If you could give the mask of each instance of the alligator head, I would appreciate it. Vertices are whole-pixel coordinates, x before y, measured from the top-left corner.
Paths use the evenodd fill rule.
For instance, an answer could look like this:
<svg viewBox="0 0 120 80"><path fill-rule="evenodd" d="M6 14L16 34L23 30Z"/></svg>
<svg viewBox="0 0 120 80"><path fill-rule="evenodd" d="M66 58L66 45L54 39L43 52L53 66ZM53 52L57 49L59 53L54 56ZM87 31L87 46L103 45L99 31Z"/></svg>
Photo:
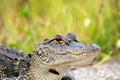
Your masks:
<svg viewBox="0 0 120 80"><path fill-rule="evenodd" d="M69 33L66 35L57 35L53 38L49 38L44 40L44 42L39 44L34 50L39 57L42 63L46 64L47 65L54 65L52 66L57 65L57 67L60 63L60 65L77 66L75 65L81 66L87 64L89 64L99 53L101 51L99 46L96 44L87 44L79 42L76 38L76 35L73 33Z"/></svg>
<svg viewBox="0 0 120 80"><path fill-rule="evenodd" d="M35 59L32 59L32 63L34 63L33 67L35 67L30 69L40 68L36 70L42 69L48 69L48 71L52 73L56 75L56 74L60 76L57 79L57 77L53 79L53 74L51 79L46 77L46 79L53 80L59 80L61 78L65 71L71 67L83 66L84 65L88 64L98 55L100 51L100 47L96 44L85 44L81 42L78 41L74 33L69 33L66 35L56 35L55 37L46 39L35 48L33 52L35 57L32 57ZM43 74L48 75L44 72L48 72L46 71L42 71L40 70L41 72L38 71L40 74L37 75L41 75L42 72L42 76ZM41 80L42 80L42 78L39 78L37 79L36 80L40 79ZM36 65L37 67L34 66ZM35 71L34 69L33 71ZM33 74L35 74L34 72Z"/></svg>

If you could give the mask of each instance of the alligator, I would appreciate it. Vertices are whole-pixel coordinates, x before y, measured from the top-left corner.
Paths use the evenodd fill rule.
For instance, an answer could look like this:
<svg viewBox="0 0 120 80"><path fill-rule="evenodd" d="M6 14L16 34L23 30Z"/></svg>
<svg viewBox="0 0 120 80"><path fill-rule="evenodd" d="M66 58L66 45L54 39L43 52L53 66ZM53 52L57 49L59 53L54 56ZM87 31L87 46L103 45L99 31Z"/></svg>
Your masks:
<svg viewBox="0 0 120 80"><path fill-rule="evenodd" d="M86 65L92 62L95 57L99 54L101 50L99 46L96 44L86 44L81 42L77 40L76 35L73 33L68 33L65 35L57 34L55 37L46 39L42 42L35 48L34 49L32 54L24 54L24 52L15 50L8 47L2 46L0 46L0 80L71 80L71 76L65 75L64 77L64 73L68 70L74 67L78 67Z"/></svg>

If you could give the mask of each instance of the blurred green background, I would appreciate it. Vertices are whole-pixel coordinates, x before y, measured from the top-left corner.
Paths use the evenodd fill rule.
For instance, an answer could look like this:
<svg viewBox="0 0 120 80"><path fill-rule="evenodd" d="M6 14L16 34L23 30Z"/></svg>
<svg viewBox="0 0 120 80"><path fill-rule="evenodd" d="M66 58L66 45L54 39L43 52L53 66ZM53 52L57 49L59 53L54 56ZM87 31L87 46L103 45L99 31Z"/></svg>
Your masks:
<svg viewBox="0 0 120 80"><path fill-rule="evenodd" d="M117 58L118 60L120 57L120 0L0 0L0 44L4 44L11 47L12 48L19 49L24 51L27 53L31 53L35 46L41 42L46 38L55 36L57 34L65 34L68 32L72 32L76 33L77 36L80 41L86 43L96 43L100 45L102 49L102 52L98 58L98 60L100 60L103 62L109 59Z"/></svg>

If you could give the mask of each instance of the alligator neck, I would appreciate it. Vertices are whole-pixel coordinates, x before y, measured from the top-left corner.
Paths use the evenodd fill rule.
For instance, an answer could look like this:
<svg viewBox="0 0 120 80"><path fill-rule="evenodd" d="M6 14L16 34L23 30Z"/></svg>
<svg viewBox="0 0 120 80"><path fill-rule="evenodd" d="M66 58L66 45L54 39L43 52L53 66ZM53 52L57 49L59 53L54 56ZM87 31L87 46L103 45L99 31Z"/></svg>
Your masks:
<svg viewBox="0 0 120 80"><path fill-rule="evenodd" d="M29 76L30 79L28 80L61 80L62 77L64 73L64 72L69 68L64 66L60 66L54 67L56 66L52 67L54 66L47 66L45 65L40 61L38 56L34 54L32 57L31 61L31 65L30 69Z"/></svg>

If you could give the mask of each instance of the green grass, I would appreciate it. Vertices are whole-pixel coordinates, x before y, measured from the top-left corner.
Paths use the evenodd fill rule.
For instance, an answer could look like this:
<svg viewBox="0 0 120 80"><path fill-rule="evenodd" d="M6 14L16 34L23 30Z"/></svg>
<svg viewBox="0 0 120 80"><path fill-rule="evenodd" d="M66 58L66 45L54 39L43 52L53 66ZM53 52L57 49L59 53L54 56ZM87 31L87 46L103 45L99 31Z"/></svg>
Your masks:
<svg viewBox="0 0 120 80"><path fill-rule="evenodd" d="M19 49L24 51L27 53L31 53L34 47L45 39L45 38L54 36L57 34L65 34L68 32L75 32L78 38L81 42L90 43L96 43L100 45L102 49L102 54L97 59L104 60L102 59L107 60L106 56L110 56L110 60L113 56L118 58L119 60L120 54L119 56L120 50L120 49L116 48L115 43L116 45L116 41L120 39L120 25L120 5L117 4L120 3L120 1L118 0L68 0L43 0L45 1L39 0L16 0L18 1L12 0L1 0L0 3L0 42L1 44L5 44L13 48ZM85 24L87 24L87 21L91 23L86 27L85 28Z"/></svg>

